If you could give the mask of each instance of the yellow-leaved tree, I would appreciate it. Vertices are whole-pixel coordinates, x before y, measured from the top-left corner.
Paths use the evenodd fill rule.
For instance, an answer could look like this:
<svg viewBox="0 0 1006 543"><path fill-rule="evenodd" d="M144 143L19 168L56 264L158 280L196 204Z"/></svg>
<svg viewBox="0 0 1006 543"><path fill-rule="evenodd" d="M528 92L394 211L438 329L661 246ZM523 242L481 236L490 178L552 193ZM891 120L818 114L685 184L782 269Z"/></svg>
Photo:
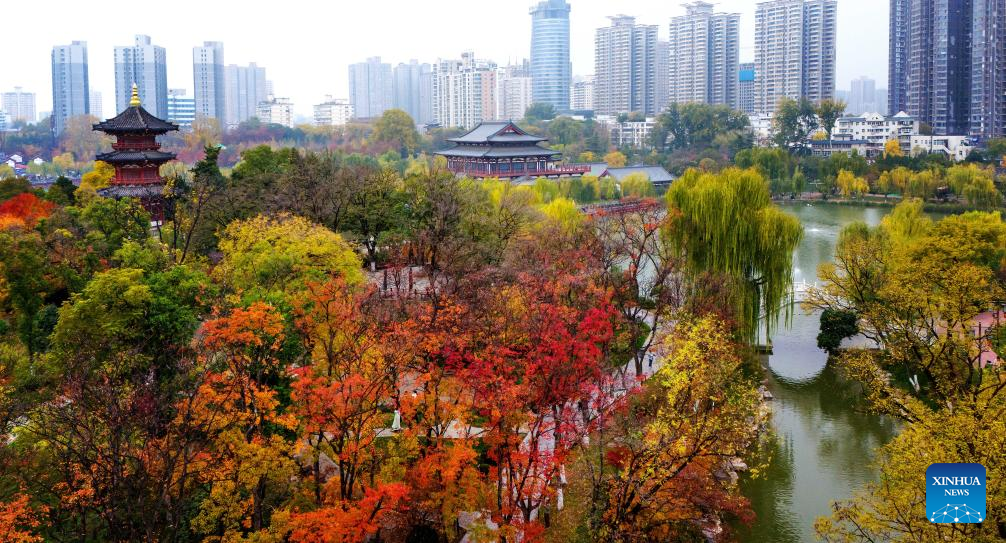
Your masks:
<svg viewBox="0 0 1006 543"><path fill-rule="evenodd" d="M884 349L852 349L840 354L836 362L847 375L861 382L872 409L903 421L903 432L880 450L876 461L881 477L855 494L849 501L835 503L832 516L818 520L818 534L827 542L998 542L1006 529L1006 455L1006 428L1002 414L1006 411L1006 369L996 362L1006 353L1006 337L989 312L1006 296L1000 269L1006 252L1006 225L997 213L971 212L932 222L922 214L921 201L903 203L876 229L857 222L843 230L836 248L835 262L821 267L824 288L810 292L807 306L852 314L857 321L859 333ZM987 519L978 524L939 524L930 522L926 506L925 470L931 463L980 463L987 469Z"/></svg>
<svg viewBox="0 0 1006 543"><path fill-rule="evenodd" d="M900 143L897 139L890 139L886 141L884 148L884 157L900 157L904 156Z"/></svg>
<svg viewBox="0 0 1006 543"><path fill-rule="evenodd" d="M332 277L341 277L349 284L360 284L363 280L360 258L350 245L337 233L301 217L281 214L273 216L262 215L246 220L235 221L224 229L218 246L224 258L214 272L217 278L235 293L249 293L290 295L302 291L308 281L322 281Z"/></svg>
<svg viewBox="0 0 1006 543"><path fill-rule="evenodd" d="M846 170L840 170L836 180L836 184L839 190L844 197L859 196L869 191L869 185L863 178L855 176L854 174Z"/></svg>
<svg viewBox="0 0 1006 543"><path fill-rule="evenodd" d="M613 151L608 153L604 156L604 160L609 167L622 167L626 166L627 162L627 157L622 153L618 151Z"/></svg>

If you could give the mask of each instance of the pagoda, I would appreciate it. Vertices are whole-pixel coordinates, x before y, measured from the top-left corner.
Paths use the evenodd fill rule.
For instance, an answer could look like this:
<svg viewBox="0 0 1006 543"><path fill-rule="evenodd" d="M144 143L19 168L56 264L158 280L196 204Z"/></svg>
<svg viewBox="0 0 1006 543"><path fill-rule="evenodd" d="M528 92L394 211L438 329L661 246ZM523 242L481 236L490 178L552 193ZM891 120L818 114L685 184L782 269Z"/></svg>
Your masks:
<svg viewBox="0 0 1006 543"><path fill-rule="evenodd" d="M101 196L115 198L135 197L151 215L152 219L158 223L164 220L164 194L165 184L159 173L159 166L175 158L175 154L161 151L156 136L178 130L178 125L157 118L142 107L137 87L134 82L129 107L115 117L93 125L94 130L104 132L116 137L112 152L97 154L96 159L112 165L115 170L115 175L109 186L98 191Z"/></svg>
<svg viewBox="0 0 1006 543"><path fill-rule="evenodd" d="M543 146L547 139L529 134L510 121L485 121L463 136L447 140L455 145L436 154L446 157L448 169L455 174L478 178L510 178L575 176L589 173L591 166L580 164L562 164L558 158L561 153Z"/></svg>

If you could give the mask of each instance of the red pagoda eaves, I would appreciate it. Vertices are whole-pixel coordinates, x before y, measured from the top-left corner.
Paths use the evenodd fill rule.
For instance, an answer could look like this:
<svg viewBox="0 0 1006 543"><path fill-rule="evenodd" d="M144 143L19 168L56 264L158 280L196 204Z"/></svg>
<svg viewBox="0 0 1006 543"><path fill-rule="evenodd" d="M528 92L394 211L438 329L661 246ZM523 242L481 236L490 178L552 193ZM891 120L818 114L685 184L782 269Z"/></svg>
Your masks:
<svg viewBox="0 0 1006 543"><path fill-rule="evenodd" d="M115 136L112 152L98 154L95 159L111 164L115 170L115 176L108 187L98 191L102 196L116 198L137 197L156 221L163 220L163 197L164 183L159 173L159 166L176 158L174 154L161 151L156 136L178 129L178 125L160 119L146 111L141 105L137 88L134 83L132 98L128 108L115 117L93 125L93 129Z"/></svg>

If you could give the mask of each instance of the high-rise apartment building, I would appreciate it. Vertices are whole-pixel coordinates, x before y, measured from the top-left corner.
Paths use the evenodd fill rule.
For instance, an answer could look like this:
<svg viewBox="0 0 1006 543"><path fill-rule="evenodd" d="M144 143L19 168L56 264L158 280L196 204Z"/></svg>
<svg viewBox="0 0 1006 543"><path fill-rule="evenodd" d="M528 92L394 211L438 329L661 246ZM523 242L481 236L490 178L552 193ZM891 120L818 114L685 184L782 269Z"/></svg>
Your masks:
<svg viewBox="0 0 1006 543"><path fill-rule="evenodd" d="M34 123L36 120L36 112L35 93L28 92L24 92L21 87L15 87L13 91L3 93L0 103L0 108L10 116L12 122Z"/></svg>
<svg viewBox="0 0 1006 543"><path fill-rule="evenodd" d="M835 60L837 13L837 0L770 0L758 4L756 8L755 56L756 72L756 86L755 109L757 113L772 114L780 99L786 97L795 99L804 97L813 102L833 98L835 87Z"/></svg>
<svg viewBox="0 0 1006 543"><path fill-rule="evenodd" d="M202 46L193 47L194 95L196 114L196 118L208 118L217 119L222 128L226 120L226 97L224 51L223 42L206 41Z"/></svg>
<svg viewBox="0 0 1006 543"><path fill-rule="evenodd" d="M890 112L902 110L931 126L935 135L968 135L982 139L1006 136L1006 0L891 0L889 107Z"/></svg>
<svg viewBox="0 0 1006 543"><path fill-rule="evenodd" d="M89 106L91 115L101 120L105 119L103 104L103 94L99 91L92 90L90 93Z"/></svg>
<svg viewBox="0 0 1006 543"><path fill-rule="evenodd" d="M743 63L739 65L738 76L738 100L737 109L749 115L755 114L755 92L756 72L754 63Z"/></svg>
<svg viewBox="0 0 1006 543"><path fill-rule="evenodd" d="M889 71L888 104L892 112L907 111L908 51L908 33L910 28L911 8L911 0L890 0L889 41Z"/></svg>
<svg viewBox="0 0 1006 543"><path fill-rule="evenodd" d="M70 45L54 46L51 57L52 61L53 110L51 122L56 135L60 135L68 118L90 113L89 102L90 95L88 72L87 43L83 41L74 41Z"/></svg>
<svg viewBox="0 0 1006 543"><path fill-rule="evenodd" d="M571 109L574 111L592 111L594 107L594 77L592 75L574 78L571 90Z"/></svg>
<svg viewBox="0 0 1006 543"><path fill-rule="evenodd" d="M656 108L658 112L665 110L670 102L671 82L671 76L670 74L672 57L671 52L671 45L668 41L658 40L657 43L655 67L656 71L655 80L655 94Z"/></svg>
<svg viewBox="0 0 1006 543"><path fill-rule="evenodd" d="M317 126L343 126L349 123L354 116L353 107L348 99L336 99L328 94L325 101L321 104L314 105L313 109L314 113L314 124Z"/></svg>
<svg viewBox="0 0 1006 543"><path fill-rule="evenodd" d="M462 53L461 60L440 60L433 66L433 121L444 127L457 127L470 129L495 115L496 107L496 64L490 61L476 59L473 52Z"/></svg>
<svg viewBox="0 0 1006 543"><path fill-rule="evenodd" d="M889 90L892 110L904 110L909 114L930 125L937 135L967 135L971 121L972 93L972 42L974 13L989 4L984 0L891 0L890 75ZM980 49L974 52L976 59L984 55L984 37L981 43L975 43Z"/></svg>
<svg viewBox="0 0 1006 543"><path fill-rule="evenodd" d="M529 63L526 59L523 64L504 67L497 70L496 79L496 109L492 119L501 120L519 120L524 118L527 109L533 102L533 80L531 76Z"/></svg>
<svg viewBox="0 0 1006 543"><path fill-rule="evenodd" d="M178 125L181 129L186 130L191 129L195 116L196 109L194 98L187 96L187 89L169 89L168 94L168 111L167 120Z"/></svg>
<svg viewBox="0 0 1006 543"><path fill-rule="evenodd" d="M569 23L570 5L564 0L543 0L530 9L532 20L531 64L531 74L533 101L552 105L556 111L568 111L570 107L570 88L572 76L572 69L570 59L570 27Z"/></svg>
<svg viewBox="0 0 1006 543"><path fill-rule="evenodd" d="M656 94L657 26L637 24L633 16L618 15L610 18L612 22L611 26L597 29L595 39L594 111L601 115L615 115L619 113L637 112L649 115L655 114L657 109Z"/></svg>
<svg viewBox="0 0 1006 543"><path fill-rule="evenodd" d="M425 125L432 121L432 66L412 59L409 63L400 63L394 69L393 77L394 81L394 107L402 110L409 114L418 125Z"/></svg>
<svg viewBox="0 0 1006 543"><path fill-rule="evenodd" d="M717 13L713 11L713 4L700 1L685 5L686 15L673 17L670 24L669 101L676 103L695 102L726 105L736 108L738 104L738 80L740 15L735 13Z"/></svg>
<svg viewBox="0 0 1006 543"><path fill-rule="evenodd" d="M164 118L167 114L167 100L168 94L166 70L166 50L162 47L153 45L150 37L145 35L136 35L132 46L115 46L114 51L115 89L115 101L116 113L128 109L134 83L136 85L144 108L158 118Z"/></svg>
<svg viewBox="0 0 1006 543"><path fill-rule="evenodd" d="M392 69L390 64L381 62L381 57L373 57L364 62L349 65L349 98L353 105L357 118L370 118L379 117L385 111L394 107L394 85Z"/></svg>
<svg viewBox="0 0 1006 543"><path fill-rule="evenodd" d="M971 73L970 136L983 139L1006 137L1006 0L973 0L972 22Z"/></svg>
<svg viewBox="0 0 1006 543"><path fill-rule="evenodd" d="M231 129L256 116L259 103L266 101L269 95L267 88L265 68L257 66L254 62L247 66L227 65L225 69L226 100L226 126Z"/></svg>

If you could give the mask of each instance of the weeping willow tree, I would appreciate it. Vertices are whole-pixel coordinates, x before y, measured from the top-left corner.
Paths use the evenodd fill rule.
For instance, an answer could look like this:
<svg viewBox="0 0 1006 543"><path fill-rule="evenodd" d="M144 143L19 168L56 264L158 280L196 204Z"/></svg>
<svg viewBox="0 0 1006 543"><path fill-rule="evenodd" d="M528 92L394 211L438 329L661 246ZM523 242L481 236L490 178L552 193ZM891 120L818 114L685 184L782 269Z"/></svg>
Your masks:
<svg viewBox="0 0 1006 543"><path fill-rule="evenodd" d="M665 232L666 239L684 259L688 271L693 278L704 272L723 273L733 278L741 289L736 295L737 313L741 319L743 328L753 340L763 322L770 335L784 307L788 318L791 305L785 302L792 289L792 254L802 237L802 226L797 218L780 210L771 203L768 181L756 170L731 168L717 173L711 173L689 170L673 184L666 197L670 214L669 225Z"/></svg>

